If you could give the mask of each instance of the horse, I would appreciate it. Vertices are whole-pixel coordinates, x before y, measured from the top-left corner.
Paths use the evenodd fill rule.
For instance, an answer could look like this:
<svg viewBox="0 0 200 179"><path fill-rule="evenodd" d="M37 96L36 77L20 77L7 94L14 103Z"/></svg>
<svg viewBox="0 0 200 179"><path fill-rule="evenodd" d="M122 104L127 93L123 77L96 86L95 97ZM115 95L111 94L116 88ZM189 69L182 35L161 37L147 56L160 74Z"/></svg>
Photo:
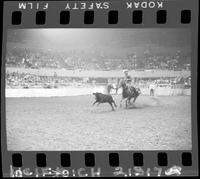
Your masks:
<svg viewBox="0 0 200 179"><path fill-rule="evenodd" d="M129 105L130 105L132 97L134 99L133 102L134 104L137 98L141 93L141 90L138 88L136 88L132 86L128 86L125 81L126 80L121 79L119 82L119 84L117 86L117 90L122 87L122 98L120 102L120 106L122 106L122 102L125 98L126 99L125 104L127 109L129 103Z"/></svg>

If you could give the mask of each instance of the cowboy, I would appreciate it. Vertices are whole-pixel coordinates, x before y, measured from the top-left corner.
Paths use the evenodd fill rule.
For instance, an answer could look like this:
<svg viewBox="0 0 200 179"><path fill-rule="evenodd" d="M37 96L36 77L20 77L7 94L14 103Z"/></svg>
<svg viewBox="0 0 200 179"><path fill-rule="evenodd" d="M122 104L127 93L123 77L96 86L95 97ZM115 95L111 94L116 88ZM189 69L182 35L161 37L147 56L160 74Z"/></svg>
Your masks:
<svg viewBox="0 0 200 179"><path fill-rule="evenodd" d="M124 70L123 70L125 77L124 79L128 87L129 85L130 87L132 80L132 79L130 75L128 73L130 72L126 69Z"/></svg>
<svg viewBox="0 0 200 179"><path fill-rule="evenodd" d="M130 77L128 69L124 69L126 70L123 70L124 74L125 75L124 80L127 86L129 91L130 91L131 84L132 80L131 75Z"/></svg>

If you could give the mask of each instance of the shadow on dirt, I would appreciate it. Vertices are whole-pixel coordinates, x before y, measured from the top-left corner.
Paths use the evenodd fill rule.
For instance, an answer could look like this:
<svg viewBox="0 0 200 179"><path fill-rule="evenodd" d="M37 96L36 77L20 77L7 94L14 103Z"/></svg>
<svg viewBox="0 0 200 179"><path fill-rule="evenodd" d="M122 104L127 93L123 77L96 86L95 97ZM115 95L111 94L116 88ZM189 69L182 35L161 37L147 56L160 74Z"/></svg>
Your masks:
<svg viewBox="0 0 200 179"><path fill-rule="evenodd" d="M131 104L126 108L124 104L121 108L119 104L118 106L113 112L110 108L110 106L107 107L109 108L101 108L101 106L96 106L96 109L93 109L92 112L95 113L99 114L116 112L117 111L127 110L136 109L142 109L146 108L155 107L161 106L161 102L160 99L159 99L155 97L152 97L148 98L145 102L143 101L142 103L138 102Z"/></svg>
<svg viewBox="0 0 200 179"><path fill-rule="evenodd" d="M123 108L126 109L141 109L151 107L155 107L153 105L143 104L133 104L127 108Z"/></svg>
<svg viewBox="0 0 200 179"><path fill-rule="evenodd" d="M153 97L149 99L151 99L151 101L146 101L146 103L134 103L127 107L128 108L122 107L122 109L141 109L151 107L156 107L161 106L161 103L159 99Z"/></svg>
<svg viewBox="0 0 200 179"><path fill-rule="evenodd" d="M115 111L111 110L108 109L108 110L99 109L95 109L90 112L94 113L99 114L112 113L118 111L118 109L113 110Z"/></svg>

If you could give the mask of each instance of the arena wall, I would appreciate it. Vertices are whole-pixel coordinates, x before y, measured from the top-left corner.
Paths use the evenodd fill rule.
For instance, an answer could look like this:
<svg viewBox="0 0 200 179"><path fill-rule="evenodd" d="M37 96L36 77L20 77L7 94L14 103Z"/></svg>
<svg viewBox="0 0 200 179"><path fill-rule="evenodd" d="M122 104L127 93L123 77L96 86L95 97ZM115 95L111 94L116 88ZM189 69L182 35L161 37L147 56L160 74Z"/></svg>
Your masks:
<svg viewBox="0 0 200 179"><path fill-rule="evenodd" d="M55 72L58 76L63 77L78 77L82 78L86 77L101 78L119 78L124 77L123 71L122 70L112 71L107 71L89 70L91 71L83 70L75 70L55 69L49 69L45 68L45 69L40 68L40 69L20 68L13 68L9 67L5 69L7 70L6 71L10 73L14 72L21 73L28 73L33 75L46 76L54 76ZM183 76L187 77L191 75L191 71L179 71L159 70L153 70L135 71L134 70L129 72L130 75L135 78L151 78L170 77L176 77Z"/></svg>
<svg viewBox="0 0 200 179"><path fill-rule="evenodd" d="M92 94L94 92L98 92L105 93L105 87L103 86L94 87L96 86L92 87L70 87L58 89L6 89L6 97L56 97L69 96L88 95ZM156 88L155 95L158 96L164 96L183 95L191 95L191 90L189 89L178 89L162 88L158 88L157 90ZM149 95L150 93L148 88L141 88L142 95ZM118 92L118 94L121 94L121 88ZM110 93L113 94L114 94L114 90Z"/></svg>

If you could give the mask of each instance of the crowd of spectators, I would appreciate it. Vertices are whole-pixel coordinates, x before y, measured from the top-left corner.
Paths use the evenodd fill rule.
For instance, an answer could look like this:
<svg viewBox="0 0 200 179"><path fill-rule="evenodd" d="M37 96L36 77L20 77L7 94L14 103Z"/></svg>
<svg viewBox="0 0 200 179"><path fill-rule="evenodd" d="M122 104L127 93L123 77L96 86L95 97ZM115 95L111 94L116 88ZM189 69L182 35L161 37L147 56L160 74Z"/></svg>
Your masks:
<svg viewBox="0 0 200 179"><path fill-rule="evenodd" d="M188 55L183 56L179 51L172 55L167 56L165 55L161 56L161 55L146 54L142 57L138 57L134 54L128 54L124 57L108 56L97 51L92 51L88 52L84 51L74 51L62 52L49 49L20 48L16 46L8 49L6 56L6 67L36 68L51 68L71 70L108 70L121 70L126 68L130 70L149 70L147 69L156 70L183 70L185 69L190 70L190 59ZM76 84L80 83L85 84L84 79L64 77L59 77L55 76L51 77L45 76L40 76L26 73L6 72L6 87L9 88L20 87L24 88L39 87L50 88L54 88L62 86L70 85L70 83ZM174 84L181 84L186 86L190 86L191 80L190 78L181 78L177 79L154 79L153 82L161 86L174 86ZM153 81L148 79L141 79L134 83L143 86L147 86ZM96 79L92 80L88 80L93 84ZM102 83L102 80L99 82Z"/></svg>
<svg viewBox="0 0 200 179"><path fill-rule="evenodd" d="M60 52L54 50L46 49L32 49L16 48L17 47L7 50L6 61L6 65L9 67L14 67L37 68L60 68L71 69L94 70L121 70L127 68L130 70L159 69L164 70L162 69L171 70L177 70L190 69L190 58L186 55L184 56L177 52L173 55L166 56L154 55L153 54L149 55L145 55L142 57L138 57L134 55L127 54L126 56L122 57L110 57L103 55L97 51L93 52L78 51Z"/></svg>
<svg viewBox="0 0 200 179"><path fill-rule="evenodd" d="M6 88L60 88L68 86L72 86L97 85L105 85L108 83L108 79L95 78L91 78L69 77L51 76L41 76L34 74L27 73L9 72L7 70L6 75Z"/></svg>
<svg viewBox="0 0 200 179"><path fill-rule="evenodd" d="M67 84L69 85L72 81L73 83L72 79L68 78L61 78L46 76L40 76L27 73L20 73L16 72L10 73L7 72L6 75L6 88L56 88L58 84L62 86L62 84L66 86Z"/></svg>
<svg viewBox="0 0 200 179"><path fill-rule="evenodd" d="M9 66L14 67L18 67L37 68L59 68L60 66L59 62L57 59L57 54L51 53L51 52L47 50L47 51L35 49L30 50L17 48L12 48L14 49L8 50L6 58L6 65Z"/></svg>
<svg viewBox="0 0 200 179"><path fill-rule="evenodd" d="M11 73L7 72L6 75L6 88L60 88L68 86L74 86L95 85L105 85L109 83L109 79L107 78L87 78L69 77L49 76L40 76L27 73L23 73L13 72ZM185 77L180 77L178 78L170 78L150 79L137 79L133 82L134 86L137 86L141 88L145 88L149 86L149 85L153 83L160 87L182 88L186 88L191 87L191 77L183 78Z"/></svg>
<svg viewBox="0 0 200 179"><path fill-rule="evenodd" d="M137 80L136 84L140 87L147 87L151 84L155 84L158 87L162 87L179 88L190 88L191 86L191 78L190 76L188 77L184 77L168 78L152 79L147 79L145 80L141 79Z"/></svg>

